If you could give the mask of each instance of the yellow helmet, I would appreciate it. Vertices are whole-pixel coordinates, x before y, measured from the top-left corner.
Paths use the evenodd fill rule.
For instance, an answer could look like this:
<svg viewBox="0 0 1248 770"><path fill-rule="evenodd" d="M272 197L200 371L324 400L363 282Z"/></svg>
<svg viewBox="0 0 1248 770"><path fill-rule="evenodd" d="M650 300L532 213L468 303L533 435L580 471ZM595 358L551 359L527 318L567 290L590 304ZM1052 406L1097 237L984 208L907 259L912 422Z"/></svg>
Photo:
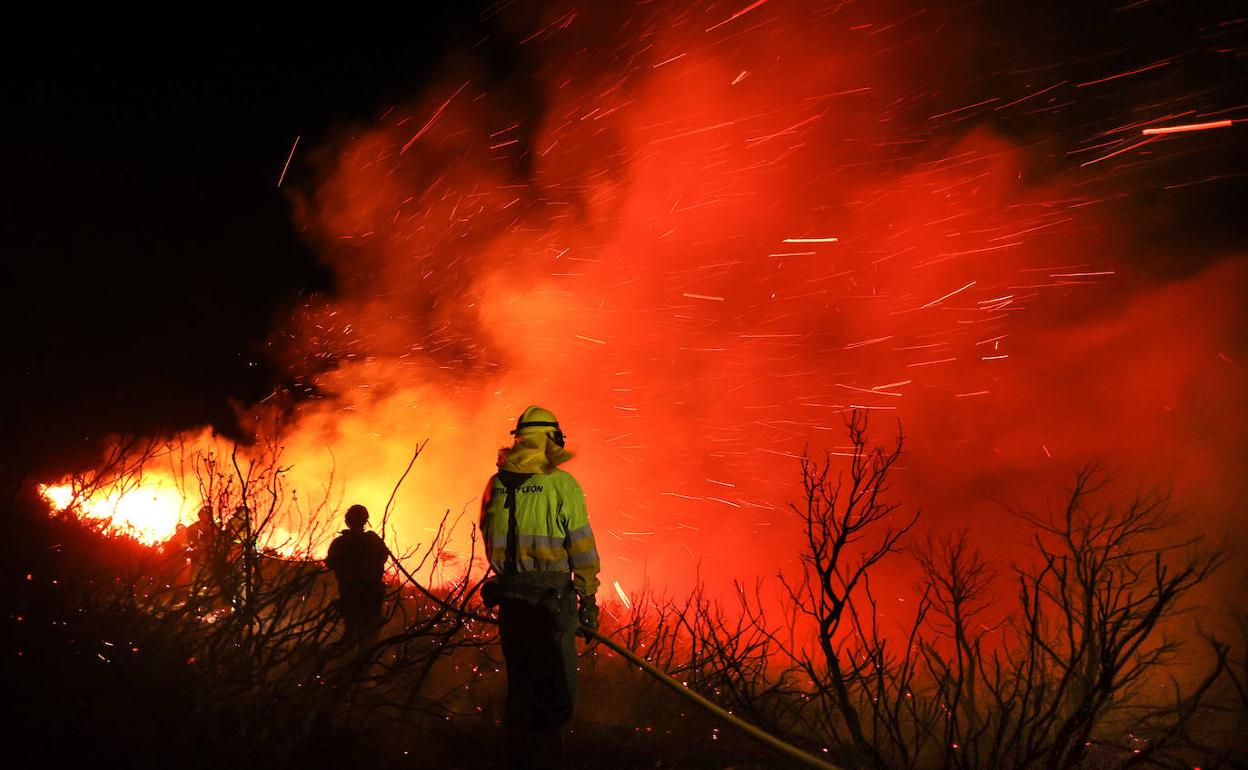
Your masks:
<svg viewBox="0 0 1248 770"><path fill-rule="evenodd" d="M527 408L517 420L516 428L511 433L518 436L527 434L542 433L548 434L559 447L564 446L566 439L554 414L546 409L535 405Z"/></svg>

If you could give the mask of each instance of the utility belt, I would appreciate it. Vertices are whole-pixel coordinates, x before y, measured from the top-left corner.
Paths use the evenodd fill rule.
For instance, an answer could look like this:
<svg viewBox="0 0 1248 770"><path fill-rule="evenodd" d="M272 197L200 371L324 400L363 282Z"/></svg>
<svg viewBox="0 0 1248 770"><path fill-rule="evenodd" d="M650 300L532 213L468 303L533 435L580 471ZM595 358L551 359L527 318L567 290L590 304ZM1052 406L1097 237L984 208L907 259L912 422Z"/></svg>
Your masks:
<svg viewBox="0 0 1248 770"><path fill-rule="evenodd" d="M560 594L573 590L570 573L566 571L530 571L526 572L504 572L495 576L492 580L497 580L501 589L512 590L522 593L526 592L554 590Z"/></svg>
<svg viewBox="0 0 1248 770"><path fill-rule="evenodd" d="M340 582L338 587L340 597L352 599L380 600L384 597L386 588L382 581L358 581Z"/></svg>
<svg viewBox="0 0 1248 770"><path fill-rule="evenodd" d="M519 604L527 607L546 610L560 627L565 625L565 620L570 618L573 626L577 615L577 597L568 572L527 572L523 573L506 573L490 578L481 588L482 601L488 606Z"/></svg>

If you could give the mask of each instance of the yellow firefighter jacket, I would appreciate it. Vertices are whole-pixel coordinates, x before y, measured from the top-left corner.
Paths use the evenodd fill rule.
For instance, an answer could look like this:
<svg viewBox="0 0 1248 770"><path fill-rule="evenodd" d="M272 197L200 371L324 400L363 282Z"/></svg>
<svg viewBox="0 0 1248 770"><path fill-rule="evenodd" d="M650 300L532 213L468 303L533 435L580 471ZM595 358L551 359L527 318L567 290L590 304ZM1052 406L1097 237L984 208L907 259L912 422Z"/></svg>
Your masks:
<svg viewBox="0 0 1248 770"><path fill-rule="evenodd" d="M572 475L557 468L550 468L548 473L521 473L501 468L486 486L482 507L481 526L487 556L493 569L501 576L518 575L539 580L571 576L576 593L581 596L594 594L597 590L600 561L588 519L583 491Z"/></svg>

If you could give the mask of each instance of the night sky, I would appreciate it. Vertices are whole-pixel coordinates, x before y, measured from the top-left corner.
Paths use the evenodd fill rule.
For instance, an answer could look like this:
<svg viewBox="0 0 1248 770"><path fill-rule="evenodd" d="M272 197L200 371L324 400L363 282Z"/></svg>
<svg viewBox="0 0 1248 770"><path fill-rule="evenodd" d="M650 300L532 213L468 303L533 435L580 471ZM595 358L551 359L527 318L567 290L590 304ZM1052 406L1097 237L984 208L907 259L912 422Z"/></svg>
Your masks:
<svg viewBox="0 0 1248 770"><path fill-rule="evenodd" d="M208 424L240 438L230 401L251 404L282 384L263 347L276 317L311 292L333 291L334 280L292 222L289 201L276 185L296 136L303 151L419 93L447 55L467 51L520 100L527 92L524 54L471 3L437 4L389 24L374 18L319 24L246 24L219 18L158 33L118 16L33 26L27 39L6 50L5 178L3 288L4 347L7 355L4 407L5 460L32 469L64 469L89 458L107 433L163 432ZM307 168L297 154L282 184L307 182Z"/></svg>

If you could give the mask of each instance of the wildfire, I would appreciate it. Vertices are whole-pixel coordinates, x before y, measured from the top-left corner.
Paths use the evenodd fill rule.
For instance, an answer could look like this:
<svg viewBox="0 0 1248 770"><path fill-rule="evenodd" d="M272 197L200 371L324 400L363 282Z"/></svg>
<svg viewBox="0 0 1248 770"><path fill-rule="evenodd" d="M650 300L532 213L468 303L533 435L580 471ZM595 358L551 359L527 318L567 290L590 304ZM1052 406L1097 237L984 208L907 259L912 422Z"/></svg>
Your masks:
<svg viewBox="0 0 1248 770"><path fill-rule="evenodd" d="M335 291L314 294L274 331L272 353L292 384L251 409L241 425L282 424L280 522L297 533L335 530L346 505L366 504L397 552L433 537L444 511L460 526L448 549L465 555L482 484L517 415L531 403L553 408L572 434L573 472L586 490L606 569L633 585L650 578L673 586L769 573L796 548L784 507L796 494L796 458L804 448L844 456L835 442L851 409L871 411L881 432L903 423L912 459L894 494L937 524L1000 520L986 489L1038 490L1047 474L1090 453L1169 474L1200 489L1218 488L1206 475L1237 453L1239 433L1210 416L1239 405L1235 293L1248 273L1242 263L1169 281L1146 266L1161 258L1134 227L1135 191L1179 190L1216 180L1165 135L1197 133L1210 144L1232 140L1239 118L1207 91L1150 101L1127 113L1101 95L1126 83L1160 85L1176 69L1167 58L1042 82L1030 67L958 76L929 65L944 60L958 24L934 10L918 16L885 4L824 15L803 5L746 1L704 15L637 9L625 28L596 30L588 19L549 19L533 39L541 115L519 114L512 98L470 72L451 71L416 100L387 107L375 120L325 142L297 186L286 175L306 145L296 136L277 181L295 200L295 225L335 276ZM77 500L67 483L42 488L49 501L148 543L165 540L198 512L197 478L186 472ZM233 448L202 434L186 443L220 463L204 480L224 483L252 466L227 462ZM578 58L596 33L618 57L589 68ZM1028 134L1069 113L1059 141L1038 143ZM433 443L398 490L412 447L426 437ZM1195 413L1210 422L1179 429Z"/></svg>
<svg viewBox="0 0 1248 770"><path fill-rule="evenodd" d="M68 511L85 520L104 522L104 530L112 534L128 536L146 544L152 545L169 540L175 533L179 524L189 522L192 517L191 507L182 491L172 477L164 474L149 474L136 484L107 486L86 494L70 483L40 485L39 492L59 511Z"/></svg>

